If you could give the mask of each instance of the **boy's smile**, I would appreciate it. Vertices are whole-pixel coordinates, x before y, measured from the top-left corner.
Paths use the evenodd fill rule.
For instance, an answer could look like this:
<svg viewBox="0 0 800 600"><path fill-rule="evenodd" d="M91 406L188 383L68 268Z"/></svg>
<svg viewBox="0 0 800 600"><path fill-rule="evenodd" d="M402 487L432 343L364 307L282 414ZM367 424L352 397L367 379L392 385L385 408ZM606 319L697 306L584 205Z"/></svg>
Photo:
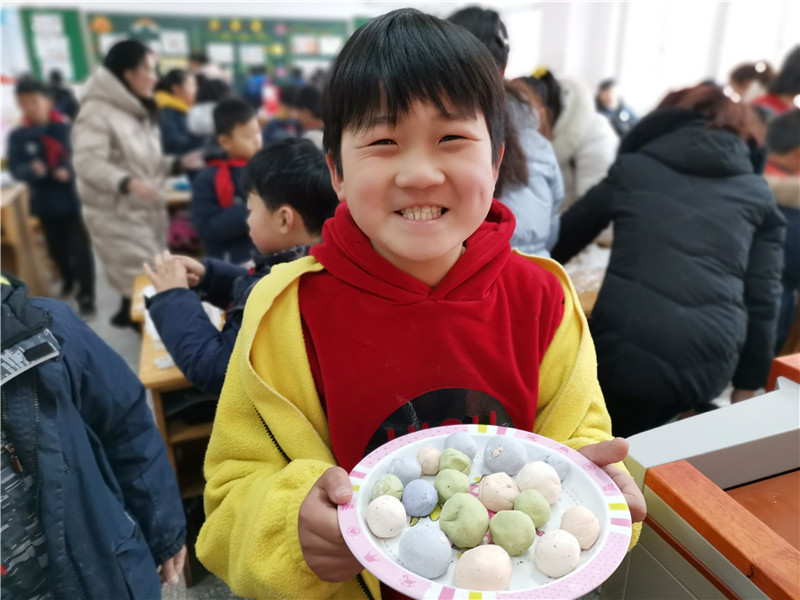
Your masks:
<svg viewBox="0 0 800 600"><path fill-rule="evenodd" d="M405 272L432 286L438 284L462 254L464 242L483 222L490 208L499 165L492 165L491 140L483 114L442 113L434 105L415 100L394 126L386 116L378 116L360 130L347 129L343 132L341 146L342 176L336 173L329 158L334 186L340 200L347 203L354 221L367 236L378 254Z"/></svg>

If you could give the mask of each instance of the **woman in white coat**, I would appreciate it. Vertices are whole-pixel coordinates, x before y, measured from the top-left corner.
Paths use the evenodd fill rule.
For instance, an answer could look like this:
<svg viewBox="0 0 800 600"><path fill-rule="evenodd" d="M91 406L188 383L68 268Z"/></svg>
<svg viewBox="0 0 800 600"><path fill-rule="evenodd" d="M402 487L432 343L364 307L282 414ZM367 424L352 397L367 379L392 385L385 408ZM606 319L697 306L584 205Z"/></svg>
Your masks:
<svg viewBox="0 0 800 600"><path fill-rule="evenodd" d="M161 149L157 108L153 99L153 91L157 80L155 54L136 40L126 40L113 45L102 65L86 84L80 110L73 129L73 159L84 218L104 270L111 284L122 296L121 308L111 319L112 324L122 327L130 325L130 298L135 277L141 272L142 264L166 248L168 217L164 191L167 177L189 168L201 168L203 164L198 151L181 157L164 156Z"/></svg>
<svg viewBox="0 0 800 600"><path fill-rule="evenodd" d="M547 108L552 124L552 144L564 181L564 198L561 207L562 213L605 177L616 156L619 140L608 120L596 111L594 100L588 87L578 81L566 78L557 80L547 68L538 68L531 77L520 78L538 94Z"/></svg>

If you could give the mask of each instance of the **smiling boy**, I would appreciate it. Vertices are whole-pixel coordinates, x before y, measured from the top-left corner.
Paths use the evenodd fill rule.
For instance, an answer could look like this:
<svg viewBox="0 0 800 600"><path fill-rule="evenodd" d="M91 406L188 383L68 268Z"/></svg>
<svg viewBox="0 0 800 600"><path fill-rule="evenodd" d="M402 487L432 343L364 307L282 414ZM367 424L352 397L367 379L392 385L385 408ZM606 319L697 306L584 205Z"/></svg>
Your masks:
<svg viewBox="0 0 800 600"><path fill-rule="evenodd" d="M337 58L323 104L328 165L341 204L309 257L273 270L252 292L229 368L206 460L206 521L197 543L198 557L240 595L257 597L378 598L383 590L350 553L338 529L336 505L348 502L352 493L347 473L366 453L393 438L416 429L458 423L488 423L530 430L577 448L608 471L627 496L635 521L644 518L644 500L630 477L612 463L625 457L627 443L612 440L610 421L597 383L594 349L570 281L556 263L512 253L513 214L492 197L503 150L504 91L496 68L484 45L458 27L414 10L399 10L377 18L357 31Z"/></svg>

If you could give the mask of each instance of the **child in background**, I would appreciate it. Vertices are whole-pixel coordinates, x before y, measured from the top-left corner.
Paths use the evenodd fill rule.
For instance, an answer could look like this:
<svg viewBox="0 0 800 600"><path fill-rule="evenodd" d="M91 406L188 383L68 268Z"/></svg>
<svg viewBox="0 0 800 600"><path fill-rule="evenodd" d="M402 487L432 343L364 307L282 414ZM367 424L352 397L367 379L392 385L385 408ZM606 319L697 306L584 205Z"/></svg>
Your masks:
<svg viewBox="0 0 800 600"><path fill-rule="evenodd" d="M281 107L279 113L274 116L264 127L262 131L263 140L265 144L275 141L292 137L299 137L302 133L302 126L296 119L291 116L295 114L295 98L299 89L296 85L285 85L280 90L280 99Z"/></svg>
<svg viewBox="0 0 800 600"><path fill-rule="evenodd" d="M53 103L44 86L37 81L26 79L19 82L16 88L17 103L23 114L23 125L12 132L9 138L8 157L9 168L15 179L28 183L31 200L31 213L40 219L50 257L61 271L63 295L71 294L76 280L79 287L77 297L80 314L85 317L95 313L95 282L94 261L89 236L83 221L71 158L70 125L62 115L52 109Z"/></svg>
<svg viewBox="0 0 800 600"><path fill-rule="evenodd" d="M323 154L308 140L293 138L276 142L257 153L249 162L243 173L249 216L250 236L261 255L255 258L256 265L253 271L211 258L199 262L189 257L161 254L155 258L155 272L145 263L145 270L158 293L147 300L148 309L161 338L174 361L191 383L204 392L219 396L237 333L241 326L245 302L255 284L275 266L307 255L311 244L320 241L323 222L334 213L338 200L333 190ZM211 323L201 305L203 299L226 311L226 320L221 332Z"/></svg>
<svg viewBox="0 0 800 600"><path fill-rule="evenodd" d="M293 99L293 109L292 113L295 120L299 122L302 128L303 133L303 137L311 140L318 148L323 149L323 130L322 109L321 105L322 101L322 95L318 88L311 85L307 85L298 88Z"/></svg>
<svg viewBox="0 0 800 600"><path fill-rule="evenodd" d="M154 99L160 110L160 125L162 148L165 154L184 154L203 146L203 138L192 134L188 125L188 114L195 101L197 90L197 82L194 75L181 69L173 69L161 78L156 87Z"/></svg>
<svg viewBox="0 0 800 600"><path fill-rule="evenodd" d="M488 423L534 431L577 449L606 470L625 494L635 522L644 519L644 498L631 477L614 464L627 454L627 443L611 436L611 424L597 380L595 354L580 304L564 271L551 260L512 253L513 214L492 196L504 147L504 92L499 72L488 51L476 38L458 26L409 8L377 17L353 33L336 60L323 105L328 166L340 204L308 257L277 268L251 292L219 404L205 463L205 521L196 546L198 558L240 595L251 597L379 598L379 584L350 553L339 530L336 506L350 501L353 489L347 474L368 451L423 424L432 427L455 422Z"/></svg>
<svg viewBox="0 0 800 600"><path fill-rule="evenodd" d="M231 98L221 101L214 109L213 114L218 143L227 154L227 158L210 160L207 167L200 172L193 182L191 207L193 222L202 240L208 256L238 264L246 262L252 257L253 245L248 233L246 195L242 186L241 173L247 163L262 147L261 131L255 112L251 106L240 99Z"/></svg>

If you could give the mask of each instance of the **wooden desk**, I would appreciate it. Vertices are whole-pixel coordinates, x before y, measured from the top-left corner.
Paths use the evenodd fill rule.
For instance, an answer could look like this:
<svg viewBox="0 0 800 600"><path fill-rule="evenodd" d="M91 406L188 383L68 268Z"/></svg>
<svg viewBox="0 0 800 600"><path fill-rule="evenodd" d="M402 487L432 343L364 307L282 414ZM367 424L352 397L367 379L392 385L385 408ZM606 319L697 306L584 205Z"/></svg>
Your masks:
<svg viewBox="0 0 800 600"><path fill-rule="evenodd" d="M0 196L1 201L0 220L2 227L1 243L3 258L3 267L20 279L28 286L31 296L50 296L49 286L50 276L47 260L42 245L38 243L29 219L29 195L27 186L23 184L15 184L2 189Z"/></svg>
<svg viewBox="0 0 800 600"><path fill-rule="evenodd" d="M130 317L132 321L139 323L144 323L145 319L145 302L142 292L150 283L146 275L140 275L135 278L131 302Z"/></svg>
<svg viewBox="0 0 800 600"><path fill-rule="evenodd" d="M178 418L166 419L163 398L164 393L192 387L180 370L175 366L162 369L156 366L155 360L169 355L160 343L154 342L147 332L143 330L139 372L139 377L144 386L151 392L156 423L166 446L167 454L177 478L182 497L187 498L202 495L204 484L201 470L188 472L182 471L176 456L177 447L186 442L209 439L213 423L188 424Z"/></svg>

